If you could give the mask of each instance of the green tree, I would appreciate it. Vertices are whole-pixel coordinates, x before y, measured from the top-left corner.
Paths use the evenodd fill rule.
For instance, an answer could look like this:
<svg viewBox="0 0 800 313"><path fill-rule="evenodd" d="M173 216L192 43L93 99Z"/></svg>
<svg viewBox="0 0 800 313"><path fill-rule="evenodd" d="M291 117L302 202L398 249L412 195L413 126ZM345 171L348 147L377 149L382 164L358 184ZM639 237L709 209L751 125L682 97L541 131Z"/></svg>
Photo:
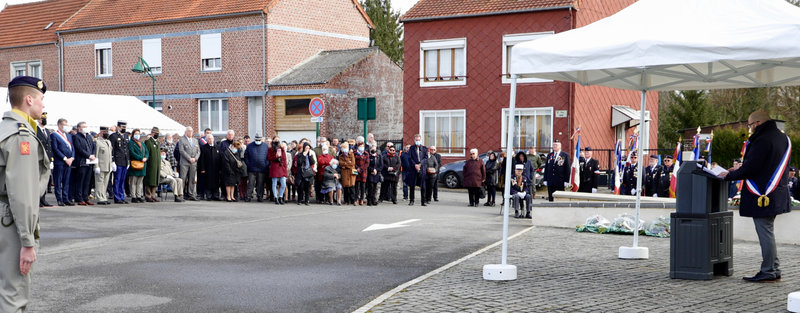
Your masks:
<svg viewBox="0 0 800 313"><path fill-rule="evenodd" d="M390 0L363 0L362 5L366 13L372 21L375 27L370 33L371 46L377 46L394 62L402 66L403 58L403 29L399 21L400 12L392 10Z"/></svg>
<svg viewBox="0 0 800 313"><path fill-rule="evenodd" d="M711 160L726 168L732 167L732 160L741 158L741 150L743 143L747 140L748 134L747 130L743 128L736 129L726 128L714 130L714 136L712 141Z"/></svg>
<svg viewBox="0 0 800 313"><path fill-rule="evenodd" d="M665 149L670 149L674 148L677 141L682 135L678 131L689 128L695 128L699 126L714 125L718 120L716 111L709 104L707 91L699 90L700 91L691 90L689 91L673 91L660 93L659 98L659 130L658 147Z"/></svg>

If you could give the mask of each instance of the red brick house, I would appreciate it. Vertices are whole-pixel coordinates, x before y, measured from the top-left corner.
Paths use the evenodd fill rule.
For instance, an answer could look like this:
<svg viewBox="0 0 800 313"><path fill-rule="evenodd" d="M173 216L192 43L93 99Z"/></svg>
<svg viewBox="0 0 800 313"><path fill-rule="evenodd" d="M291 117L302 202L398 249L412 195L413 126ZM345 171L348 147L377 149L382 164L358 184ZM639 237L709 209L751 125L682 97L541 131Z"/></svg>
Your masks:
<svg viewBox="0 0 800 313"><path fill-rule="evenodd" d="M50 0L45 1L6 6L0 13L0 58L0 86L5 87L13 77L24 75L37 77L45 81L49 90L61 90L61 84L59 72L59 49L60 45L56 31L57 27L88 2L88 0Z"/></svg>
<svg viewBox="0 0 800 313"><path fill-rule="evenodd" d="M481 152L505 146L510 84L506 75L509 71L507 59L511 47L517 43L580 27L612 14L631 4L635 0L491 0L487 1L465 0L424 0L419 2L401 18L405 28L404 81L404 138L409 139L415 134L421 134L426 145L436 145L447 160L464 159L469 148L478 148ZM615 138L628 138L639 119L616 111L628 107L637 113L640 105L640 93L603 87L585 87L565 82L524 79L517 82L517 128L514 143L517 149L534 147L540 152L550 151L554 139L559 139L570 156L575 143L569 140L576 126L582 128L582 146L613 149ZM657 93L649 93L647 106L652 122L650 128L650 147L656 147L657 125Z"/></svg>
<svg viewBox="0 0 800 313"><path fill-rule="evenodd" d="M356 0L273 0L195 1L189 6L186 1L170 0L92 0L57 28L62 43L64 91L110 94L134 95L146 102L152 97L152 80L148 76L130 71L141 55L154 70L156 81L156 108L175 120L198 129L211 128L219 134L230 128L236 130L237 134L258 133L274 136L277 115L270 96L269 81L325 50L359 49L369 47L369 33L372 23ZM299 95L325 95L324 90L294 90Z"/></svg>

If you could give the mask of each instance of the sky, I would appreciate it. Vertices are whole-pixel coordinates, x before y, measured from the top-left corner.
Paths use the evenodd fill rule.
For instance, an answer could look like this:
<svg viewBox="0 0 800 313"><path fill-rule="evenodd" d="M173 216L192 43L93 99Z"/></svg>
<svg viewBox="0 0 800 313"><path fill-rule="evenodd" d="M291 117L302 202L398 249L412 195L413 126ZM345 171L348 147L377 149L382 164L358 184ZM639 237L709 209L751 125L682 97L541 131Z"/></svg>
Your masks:
<svg viewBox="0 0 800 313"><path fill-rule="evenodd" d="M391 2L393 9L397 10L399 9L403 14L414 5L418 0L391 0ZM32 0L0 0L0 10L5 7L6 4L16 4L20 3L33 2Z"/></svg>

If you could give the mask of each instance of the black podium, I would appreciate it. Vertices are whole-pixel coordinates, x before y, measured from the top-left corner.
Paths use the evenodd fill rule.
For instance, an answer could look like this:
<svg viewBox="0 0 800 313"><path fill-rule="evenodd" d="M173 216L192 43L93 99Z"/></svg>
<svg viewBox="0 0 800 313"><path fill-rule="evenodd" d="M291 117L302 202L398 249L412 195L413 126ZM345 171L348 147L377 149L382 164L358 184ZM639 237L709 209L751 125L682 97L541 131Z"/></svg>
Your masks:
<svg viewBox="0 0 800 313"><path fill-rule="evenodd" d="M721 179L698 168L696 161L685 161L678 170L677 187L676 212L671 214L670 237L670 278L677 279L707 280L712 279L714 275L724 275L729 276L733 274L732 242L733 234L733 213L727 210L728 182Z"/></svg>

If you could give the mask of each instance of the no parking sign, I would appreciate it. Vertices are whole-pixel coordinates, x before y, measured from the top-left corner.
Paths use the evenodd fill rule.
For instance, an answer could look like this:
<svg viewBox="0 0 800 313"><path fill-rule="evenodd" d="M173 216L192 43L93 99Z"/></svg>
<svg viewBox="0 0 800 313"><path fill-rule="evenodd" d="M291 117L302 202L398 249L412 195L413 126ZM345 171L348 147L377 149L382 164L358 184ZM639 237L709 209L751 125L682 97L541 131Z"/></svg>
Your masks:
<svg viewBox="0 0 800 313"><path fill-rule="evenodd" d="M323 100L319 98L312 98L309 104L309 110L310 114L314 117L319 117L323 115L325 109L325 105Z"/></svg>

